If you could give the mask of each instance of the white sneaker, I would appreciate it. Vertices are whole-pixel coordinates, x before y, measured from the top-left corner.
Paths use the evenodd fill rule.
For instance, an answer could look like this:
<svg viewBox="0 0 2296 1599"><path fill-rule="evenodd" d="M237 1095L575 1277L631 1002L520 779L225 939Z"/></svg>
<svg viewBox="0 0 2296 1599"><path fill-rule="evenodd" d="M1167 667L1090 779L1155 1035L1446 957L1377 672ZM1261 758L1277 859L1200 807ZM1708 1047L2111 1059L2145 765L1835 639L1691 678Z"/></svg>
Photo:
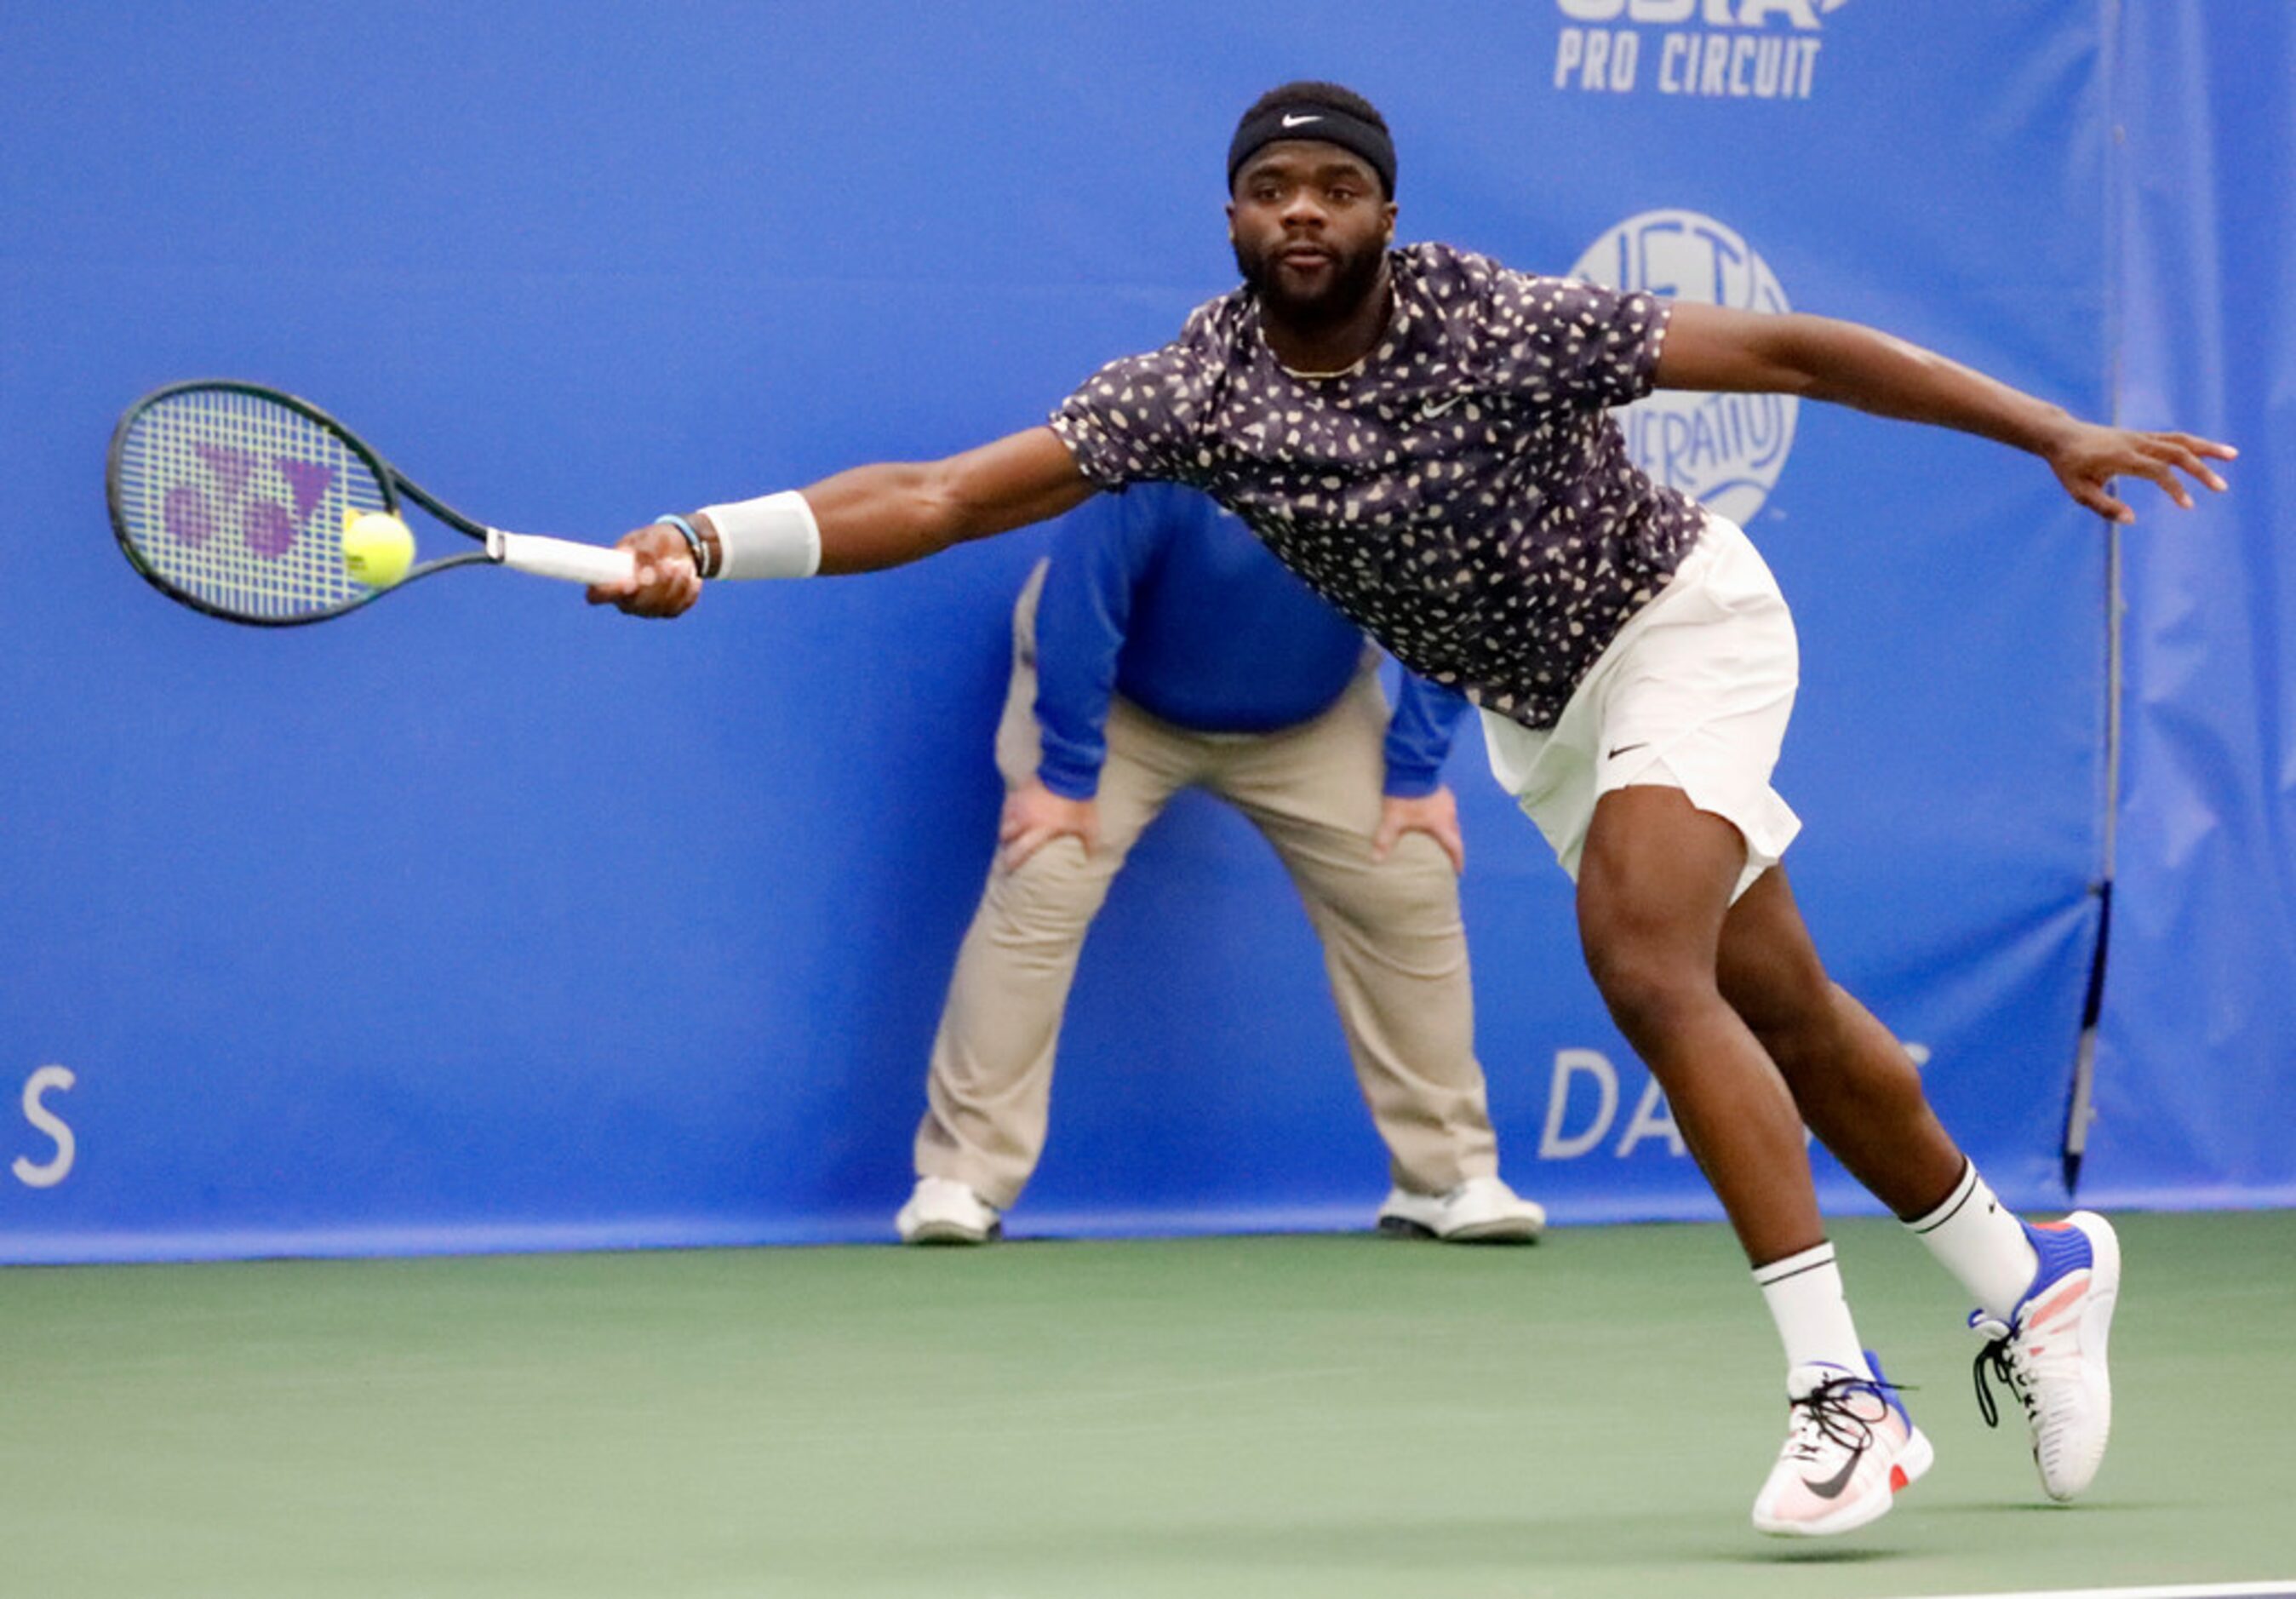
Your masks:
<svg viewBox="0 0 2296 1599"><path fill-rule="evenodd" d="M1833 1365L1805 1363L1789 1375L1790 1429L1787 1439L1753 1506L1752 1521L1758 1530L1772 1535L1809 1537L1835 1535L1867 1524L1890 1509L1896 1493L1926 1472L1935 1458L1931 1444L1914 1424L1870 1351L1866 1352L1872 1378Z"/></svg>
<svg viewBox="0 0 2296 1599"><path fill-rule="evenodd" d="M1542 1207L1518 1195L1497 1176L1473 1177L1443 1194L1421 1194L1398 1187L1393 1188L1379 1210L1376 1226L1382 1233L1453 1242L1535 1242L1542 1234L1547 1219Z"/></svg>
<svg viewBox="0 0 2296 1599"><path fill-rule="evenodd" d="M2121 1272L2117 1236L2107 1220L2094 1213L2078 1210L2059 1223L2025 1227L2041 1261L2034 1282L2007 1323L1976 1311L1969 1324L1988 1341L1974 1364L1980 1409L1988 1425L1997 1424L1997 1410L1987 1379L1988 1371L2002 1379L2023 1406L2044 1489L2053 1500L2069 1501L2090 1485L2104 1456L2112 1410L2106 1349Z"/></svg>
<svg viewBox="0 0 2296 1599"><path fill-rule="evenodd" d="M920 1177L911 1197L896 1216L896 1226L902 1243L978 1245L996 1240L1002 1234L1000 1213L962 1182L934 1177Z"/></svg>

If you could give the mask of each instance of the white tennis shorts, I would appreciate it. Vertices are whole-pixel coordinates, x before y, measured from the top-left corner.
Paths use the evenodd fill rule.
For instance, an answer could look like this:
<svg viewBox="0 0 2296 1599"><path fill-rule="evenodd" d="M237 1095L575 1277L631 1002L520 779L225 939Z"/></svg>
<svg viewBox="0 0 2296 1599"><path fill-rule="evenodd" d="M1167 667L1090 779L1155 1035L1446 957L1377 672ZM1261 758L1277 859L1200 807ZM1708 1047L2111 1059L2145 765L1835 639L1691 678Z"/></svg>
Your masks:
<svg viewBox="0 0 2296 1599"><path fill-rule="evenodd" d="M1778 860L1800 827L1800 820L1770 784L1799 684L1798 644L1790 611L1767 564L1738 526L1709 512L1704 533L1666 587L1627 623L1580 683L1554 728L1536 731L1487 710L1482 717L1491 770L1542 832L1575 882L1596 801L1614 789L1644 783L1678 788L1698 808L1729 821L1745 839L1748 857L1733 900Z"/></svg>

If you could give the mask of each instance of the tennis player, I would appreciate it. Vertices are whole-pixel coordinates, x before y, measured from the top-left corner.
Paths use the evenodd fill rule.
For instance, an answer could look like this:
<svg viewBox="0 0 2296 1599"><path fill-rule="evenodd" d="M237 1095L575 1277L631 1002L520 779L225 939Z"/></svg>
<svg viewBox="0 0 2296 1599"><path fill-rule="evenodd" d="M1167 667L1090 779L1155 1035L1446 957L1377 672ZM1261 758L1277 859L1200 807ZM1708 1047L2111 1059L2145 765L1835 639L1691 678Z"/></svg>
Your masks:
<svg viewBox="0 0 2296 1599"><path fill-rule="evenodd" d="M2091 1483L2111 1425L2106 1340L2120 1277L2114 1230L2090 1212L2034 1226L2005 1210L1932 1113L1913 1065L1885 1028L1826 976L1778 861L1800 824L1769 783L1799 682L1794 627L1772 576L1741 529L1638 471L1608 412L1656 389L1787 393L1980 435L2039 456L2076 502L2119 523L2135 520L2114 480L2145 478L2182 507L2233 449L2192 435L2102 426L1876 330L1804 315L1760 315L1526 275L1437 242L1395 247L1395 148L1377 110L1336 85L1289 83L1248 109L1229 145L1227 219L1243 284L1195 309L1172 343L1101 369L1038 426L936 463L878 464L633 531L636 578L590 598L641 616L676 616L695 603L704 580L870 571L1060 513L1097 491L1153 479L1196 484L1234 510L1278 556L1411 668L1480 707L1493 767L1573 873L1585 959L1619 1027L1654 1074L1746 1253L1785 1349L1789 1435L1752 1508L1764 1532L1823 1536L1869 1522L1931 1464L1931 1449L1857 1335L1813 1191L1803 1124L1916 1234L1974 1300L1981 1356L2022 1404L2045 1492L2068 1500Z"/></svg>

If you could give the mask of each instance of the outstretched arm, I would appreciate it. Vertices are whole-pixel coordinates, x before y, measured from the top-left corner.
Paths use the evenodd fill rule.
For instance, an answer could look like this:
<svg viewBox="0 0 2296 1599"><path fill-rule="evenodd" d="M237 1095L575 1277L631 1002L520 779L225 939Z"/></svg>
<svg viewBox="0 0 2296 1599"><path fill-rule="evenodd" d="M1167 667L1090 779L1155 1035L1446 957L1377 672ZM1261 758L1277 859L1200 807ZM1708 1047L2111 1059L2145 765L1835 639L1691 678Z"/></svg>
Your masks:
<svg viewBox="0 0 2296 1599"><path fill-rule="evenodd" d="M1776 392L1834 402L1888 417L1946 426L2005 443L2043 458L2074 500L2112 521L2131 523L2135 512L2112 492L2112 480L2125 476L2148 478L2184 508L2194 504L2179 472L2217 491L2226 486L2206 463L2236 456L2233 447L2180 432L2149 432L2087 422L2060 408L1918 346L1858 324L1798 314L1769 315L1690 303L1674 306L1654 380L1660 388L1710 391Z"/></svg>
<svg viewBox="0 0 2296 1599"><path fill-rule="evenodd" d="M1010 530L1067 512L1096 490L1051 428L1037 426L938 462L871 464L836 474L800 491L819 536L819 572L833 574L880 570L920 559L962 542ZM629 614L671 618L692 607L702 586L683 535L660 523L627 534L619 543L637 555L637 570L630 585L591 588L591 603L612 603ZM705 512L690 518L713 560L722 553L721 532Z"/></svg>

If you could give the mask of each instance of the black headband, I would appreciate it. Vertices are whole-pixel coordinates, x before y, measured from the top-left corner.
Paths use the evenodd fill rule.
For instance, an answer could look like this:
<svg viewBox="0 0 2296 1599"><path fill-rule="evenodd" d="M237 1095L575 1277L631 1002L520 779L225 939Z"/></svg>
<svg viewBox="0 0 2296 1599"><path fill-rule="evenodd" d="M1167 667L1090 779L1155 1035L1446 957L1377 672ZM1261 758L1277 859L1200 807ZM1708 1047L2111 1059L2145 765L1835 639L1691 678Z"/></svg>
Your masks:
<svg viewBox="0 0 2296 1599"><path fill-rule="evenodd" d="M1247 118L1238 127L1229 147L1227 174L1230 189L1246 161L1267 144L1284 140L1310 140L1335 144L1363 159L1379 176L1390 200L1394 197L1396 164L1392 142L1385 129L1352 113L1319 102L1302 100L1279 102Z"/></svg>

